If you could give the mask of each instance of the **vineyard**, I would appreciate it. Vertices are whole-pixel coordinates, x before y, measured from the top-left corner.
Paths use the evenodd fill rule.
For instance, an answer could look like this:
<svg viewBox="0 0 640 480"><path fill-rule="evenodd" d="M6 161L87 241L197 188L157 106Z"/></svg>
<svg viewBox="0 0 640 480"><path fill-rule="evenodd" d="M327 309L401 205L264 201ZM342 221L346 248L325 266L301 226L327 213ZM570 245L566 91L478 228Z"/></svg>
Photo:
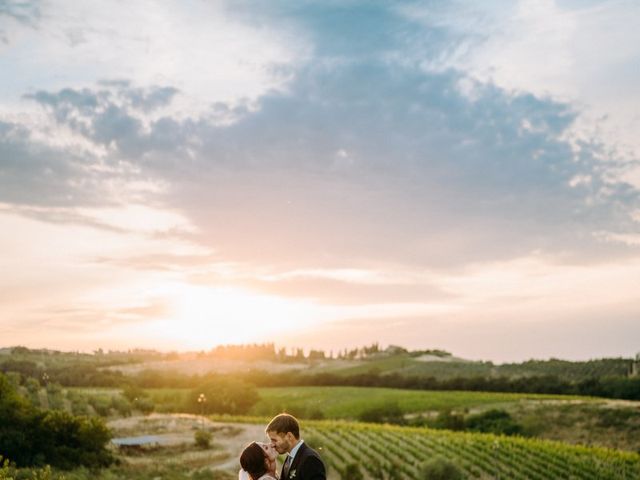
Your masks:
<svg viewBox="0 0 640 480"><path fill-rule="evenodd" d="M318 448L331 468L340 473L350 464L357 464L366 476L375 479L404 480L421 479L421 465L436 456L450 461L459 467L467 478L475 479L550 480L558 479L613 480L640 480L640 454L591 447L573 446L555 442L472 433L459 433L426 429L378 425L320 421L305 423L305 434L310 444Z"/></svg>

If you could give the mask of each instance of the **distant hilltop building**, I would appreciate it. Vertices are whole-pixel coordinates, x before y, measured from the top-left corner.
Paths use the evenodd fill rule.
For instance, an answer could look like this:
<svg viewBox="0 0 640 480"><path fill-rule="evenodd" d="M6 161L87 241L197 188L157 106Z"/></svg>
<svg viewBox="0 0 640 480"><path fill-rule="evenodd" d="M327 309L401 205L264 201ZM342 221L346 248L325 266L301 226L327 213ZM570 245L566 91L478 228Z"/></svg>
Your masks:
<svg viewBox="0 0 640 480"><path fill-rule="evenodd" d="M629 376L632 377L639 377L640 375L640 353L637 353L635 359L631 363L629 372Z"/></svg>

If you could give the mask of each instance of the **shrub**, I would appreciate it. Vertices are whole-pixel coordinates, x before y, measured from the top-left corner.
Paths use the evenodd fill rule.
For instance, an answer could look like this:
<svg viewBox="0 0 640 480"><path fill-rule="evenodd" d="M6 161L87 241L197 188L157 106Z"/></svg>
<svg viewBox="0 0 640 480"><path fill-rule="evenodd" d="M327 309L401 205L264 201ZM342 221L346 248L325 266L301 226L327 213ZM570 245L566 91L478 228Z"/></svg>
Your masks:
<svg viewBox="0 0 640 480"><path fill-rule="evenodd" d="M128 399L122 396L117 395L111 398L111 405L113 409L117 411L119 415L126 417L130 416L132 412L132 408L131 404Z"/></svg>
<svg viewBox="0 0 640 480"><path fill-rule="evenodd" d="M640 412L630 408L612 408L608 409L602 409L597 412L598 418L597 425L606 428L622 428L630 425L633 419L640 418Z"/></svg>
<svg viewBox="0 0 640 480"><path fill-rule="evenodd" d="M212 434L208 431L201 429L195 432L194 436L195 444L200 448L207 449L210 447L210 443L212 438Z"/></svg>
<svg viewBox="0 0 640 480"><path fill-rule="evenodd" d="M66 479L65 475L53 473L49 465L39 469L23 469L17 470L13 473L15 480L64 480Z"/></svg>
<svg viewBox="0 0 640 480"><path fill-rule="evenodd" d="M111 400L109 397L97 396L91 396L88 400L89 405L94 409L95 413L102 417L108 417L111 412Z"/></svg>
<svg viewBox="0 0 640 480"><path fill-rule="evenodd" d="M446 410L439 413L433 422L429 422L429 426L439 429L446 429L455 431L464 430L465 426L465 422L463 414L453 413L449 410Z"/></svg>
<svg viewBox="0 0 640 480"><path fill-rule="evenodd" d="M514 421L509 413L503 410L493 409L480 414L470 416L465 422L468 430L489 433L508 435L521 435L523 432L523 427Z"/></svg>
<svg viewBox="0 0 640 480"><path fill-rule="evenodd" d="M38 466L46 464L65 469L81 465L92 467L108 466L114 459L105 447L111 436L103 421L97 418L76 417L64 411L43 411L35 408L17 394L4 375L0 374L0 417L2 424L0 431L0 454L9 458L19 466Z"/></svg>
<svg viewBox="0 0 640 480"><path fill-rule="evenodd" d="M143 398L148 396L146 392L141 388L137 386L133 385L129 385L122 390L122 394L128 401L132 403L138 399Z"/></svg>
<svg viewBox="0 0 640 480"><path fill-rule="evenodd" d="M16 372L6 372L5 374L10 384L16 389L21 385L21 377L20 373Z"/></svg>
<svg viewBox="0 0 640 480"><path fill-rule="evenodd" d="M10 474L9 468L9 464L8 460L3 460L1 456L0 457L0 480L13 480L13 478Z"/></svg>
<svg viewBox="0 0 640 480"><path fill-rule="evenodd" d="M464 477L462 471L452 462L440 457L435 457L422 465L420 472L420 478L424 480L462 480Z"/></svg>
<svg viewBox="0 0 640 480"><path fill-rule="evenodd" d="M68 391L67 397L71 404L71 410L72 414L77 415L89 415L89 405L86 397L77 393L78 392Z"/></svg>
<svg viewBox="0 0 640 480"><path fill-rule="evenodd" d="M49 408L58 410L62 410L65 408L64 393L63 389L61 385L57 383L49 383L46 388L47 395Z"/></svg>
<svg viewBox="0 0 640 480"><path fill-rule="evenodd" d="M39 395L40 389L40 383L34 378L28 378L25 383L25 386L28 393L28 397L33 406L40 407L40 399Z"/></svg>
<svg viewBox="0 0 640 480"><path fill-rule="evenodd" d="M70 469L79 465L91 467L104 467L112 463L114 457L104 448L111 438L111 434L102 420L98 418L75 417L67 412L59 411L48 411L36 414L37 425L33 445L34 453L42 457L43 462L62 469Z"/></svg>
<svg viewBox="0 0 640 480"><path fill-rule="evenodd" d="M359 421L374 423L384 423L397 424L401 425L406 423L403 412L397 403L388 403L390 404L381 405L372 407L363 411L358 417Z"/></svg>

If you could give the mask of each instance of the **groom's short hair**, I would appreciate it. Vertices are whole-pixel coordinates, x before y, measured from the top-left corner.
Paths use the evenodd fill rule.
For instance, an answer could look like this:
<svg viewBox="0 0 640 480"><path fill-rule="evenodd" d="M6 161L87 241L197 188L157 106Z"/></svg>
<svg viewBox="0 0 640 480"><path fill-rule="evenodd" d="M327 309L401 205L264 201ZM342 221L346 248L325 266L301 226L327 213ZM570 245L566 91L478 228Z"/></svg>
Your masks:
<svg viewBox="0 0 640 480"><path fill-rule="evenodd" d="M276 416L272 419L264 431L269 432L275 432L279 434L285 434L291 432L296 439L300 439L300 432L299 423L297 419L293 416L289 414L283 413Z"/></svg>

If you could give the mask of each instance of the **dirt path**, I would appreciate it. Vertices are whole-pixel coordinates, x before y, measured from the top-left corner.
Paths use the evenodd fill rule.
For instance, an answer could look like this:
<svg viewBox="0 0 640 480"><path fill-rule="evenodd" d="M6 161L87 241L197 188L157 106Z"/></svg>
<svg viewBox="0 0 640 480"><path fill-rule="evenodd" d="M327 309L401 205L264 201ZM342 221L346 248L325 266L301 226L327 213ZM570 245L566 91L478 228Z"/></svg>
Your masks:
<svg viewBox="0 0 640 480"><path fill-rule="evenodd" d="M220 422L213 422L196 415L182 414L153 414L146 416L137 416L113 420L108 423L116 438L138 437L152 435L161 439L162 446L192 446L194 433L197 429L204 428L212 433L212 448L208 450L196 450L183 453L191 458L198 457L203 457L207 467L214 469L220 469L236 473L239 468L238 458L244 446L252 441L267 441L263 425L245 424L232 424ZM207 456L211 461L206 461Z"/></svg>

